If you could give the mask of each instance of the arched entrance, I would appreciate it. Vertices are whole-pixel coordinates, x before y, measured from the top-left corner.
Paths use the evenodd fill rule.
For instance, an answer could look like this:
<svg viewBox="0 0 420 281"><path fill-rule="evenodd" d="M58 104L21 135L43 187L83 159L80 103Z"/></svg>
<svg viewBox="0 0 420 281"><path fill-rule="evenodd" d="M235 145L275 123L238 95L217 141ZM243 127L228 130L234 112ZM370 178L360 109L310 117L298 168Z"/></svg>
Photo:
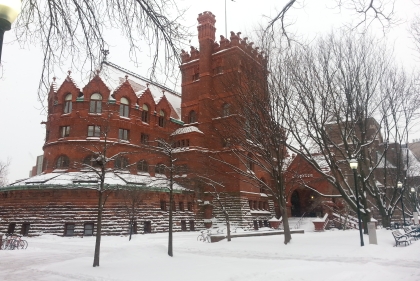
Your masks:
<svg viewBox="0 0 420 281"><path fill-rule="evenodd" d="M301 216L301 206L299 194L296 189L292 194L291 199L291 213L292 217L297 217Z"/></svg>

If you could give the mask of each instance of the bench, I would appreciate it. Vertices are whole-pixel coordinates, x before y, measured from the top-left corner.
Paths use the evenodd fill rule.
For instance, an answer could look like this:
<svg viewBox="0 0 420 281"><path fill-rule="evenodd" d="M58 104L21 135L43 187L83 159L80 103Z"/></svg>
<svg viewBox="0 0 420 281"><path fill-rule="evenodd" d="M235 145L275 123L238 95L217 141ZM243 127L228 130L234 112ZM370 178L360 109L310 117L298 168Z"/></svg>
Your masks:
<svg viewBox="0 0 420 281"><path fill-rule="evenodd" d="M414 240L418 240L416 239L420 238L420 233L417 228L416 230L415 228L413 231L410 227L406 226L407 227L404 227L405 234L410 237L414 238Z"/></svg>
<svg viewBox="0 0 420 281"><path fill-rule="evenodd" d="M411 245L411 241L413 240L413 238L405 234L402 234L399 230L398 230L391 231L396 243L395 247L403 243L405 244L405 247L409 242Z"/></svg>

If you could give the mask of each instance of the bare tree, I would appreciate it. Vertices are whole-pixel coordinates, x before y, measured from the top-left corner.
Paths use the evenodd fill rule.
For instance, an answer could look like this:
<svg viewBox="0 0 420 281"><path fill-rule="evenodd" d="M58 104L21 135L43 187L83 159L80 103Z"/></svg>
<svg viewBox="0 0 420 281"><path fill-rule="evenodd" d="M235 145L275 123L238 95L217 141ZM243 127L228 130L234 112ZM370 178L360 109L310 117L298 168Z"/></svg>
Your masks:
<svg viewBox="0 0 420 281"><path fill-rule="evenodd" d="M179 44L188 36L187 29L179 22L184 12L177 7L176 0L122 0L86 1L50 0L46 1L34 0L27 0L22 2L22 13L18 16L15 26L17 40L23 45L41 44L43 52L43 60L42 75L39 88L39 97L41 101L45 98L42 93L43 85L47 90L50 81L49 77L57 66L61 66L70 60L73 68L78 69L88 65L93 71L106 56L111 36L105 31L116 28L128 41L130 58L136 63L140 62L138 58L142 42L146 42L150 47L153 63L151 67L151 75L153 76L159 61L166 71L172 71L178 63Z"/></svg>
<svg viewBox="0 0 420 281"><path fill-rule="evenodd" d="M8 168L10 164L10 159L7 159L5 162L1 161L0 162L0 187L5 186L8 184L7 175L8 177Z"/></svg>
<svg viewBox="0 0 420 281"><path fill-rule="evenodd" d="M369 27L374 21L378 21L384 29L389 27L396 22L394 11L395 0L330 0L325 3L317 3L317 5L326 5L326 7L330 6L331 9L336 9L340 11L343 9L353 12L356 19L356 22L352 28L356 28L364 24ZM289 42L290 38L291 38L287 27L291 25L287 18L288 15L293 13L293 9L303 9L305 6L305 1L301 0L289 0L281 9L274 18L271 19L265 31L272 36L276 34L278 30ZM279 25L279 30L274 26Z"/></svg>
<svg viewBox="0 0 420 281"><path fill-rule="evenodd" d="M135 222L136 215L138 214L139 208L143 200L147 198L147 194L144 189L138 186L128 186L121 189L120 192L122 195L124 201L125 209L129 218L130 223L129 236L129 241L131 241L131 239Z"/></svg>
<svg viewBox="0 0 420 281"><path fill-rule="evenodd" d="M270 91L276 94L286 107L283 113L284 127L289 132L290 140L287 144L288 149L301 156L334 187L353 211L357 211L353 177L347 161L352 158L356 158L359 164L357 177L363 222L367 231L366 223L370 221L372 204L378 208L384 220L389 220L389 214L384 215L390 209L392 213L399 198L395 183L392 195L387 204L383 204L377 171L388 148L380 148L383 143L381 130L388 114L399 114L400 118L388 123L387 128L399 128L398 132L405 132L413 120L400 115L400 108L393 111L388 107L383 111L379 110L386 100L390 99L392 106L397 106L402 99L412 97L413 84L409 78L404 79L403 70L395 70L391 57L384 46L367 35L358 35L354 33L337 35L332 34L322 39L312 46L298 45L288 49L277 47L276 56L270 58L271 66L270 71L273 81L270 80ZM394 182L403 179L403 170L401 166L394 170ZM401 97L398 101L391 101L390 94L398 92ZM398 133L395 139L402 136Z"/></svg>

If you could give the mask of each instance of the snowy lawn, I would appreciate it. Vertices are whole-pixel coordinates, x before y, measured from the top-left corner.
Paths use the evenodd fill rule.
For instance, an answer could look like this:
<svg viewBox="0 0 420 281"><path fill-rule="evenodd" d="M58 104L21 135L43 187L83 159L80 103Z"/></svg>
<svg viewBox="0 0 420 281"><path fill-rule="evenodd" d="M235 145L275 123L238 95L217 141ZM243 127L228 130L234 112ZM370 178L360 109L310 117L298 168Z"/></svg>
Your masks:
<svg viewBox="0 0 420 281"><path fill-rule="evenodd" d="M127 280L200 281L268 281L272 280L291 281L334 281L338 280L355 281L395 280L414 281L420 280L420 241L415 241L409 246L393 247L395 243L390 230L377 229L378 245L369 245L368 235L364 236L366 246L360 247L359 234L356 230L338 231L328 231L320 233L310 232L293 235L292 243L287 246L283 244L283 235L275 236L236 238L229 242L225 240L217 243L203 243L195 240L200 232L174 233L174 258L167 257L167 234L135 235L130 243L127 237L102 237L100 267L93 268L94 237L73 238L50 236L27 238L29 245L28 250L0 251L0 281L37 280L59 281L78 280Z"/></svg>

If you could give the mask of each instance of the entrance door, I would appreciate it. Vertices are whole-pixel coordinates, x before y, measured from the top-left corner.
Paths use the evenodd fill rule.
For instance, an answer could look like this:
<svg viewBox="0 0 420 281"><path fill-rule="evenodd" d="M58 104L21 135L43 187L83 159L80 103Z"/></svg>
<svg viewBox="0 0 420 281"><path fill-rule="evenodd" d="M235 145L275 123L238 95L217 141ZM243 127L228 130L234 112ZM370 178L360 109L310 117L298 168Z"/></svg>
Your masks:
<svg viewBox="0 0 420 281"><path fill-rule="evenodd" d="M291 213L292 217L297 217L301 216L301 209L300 198L298 193L296 190L292 193L291 202Z"/></svg>

